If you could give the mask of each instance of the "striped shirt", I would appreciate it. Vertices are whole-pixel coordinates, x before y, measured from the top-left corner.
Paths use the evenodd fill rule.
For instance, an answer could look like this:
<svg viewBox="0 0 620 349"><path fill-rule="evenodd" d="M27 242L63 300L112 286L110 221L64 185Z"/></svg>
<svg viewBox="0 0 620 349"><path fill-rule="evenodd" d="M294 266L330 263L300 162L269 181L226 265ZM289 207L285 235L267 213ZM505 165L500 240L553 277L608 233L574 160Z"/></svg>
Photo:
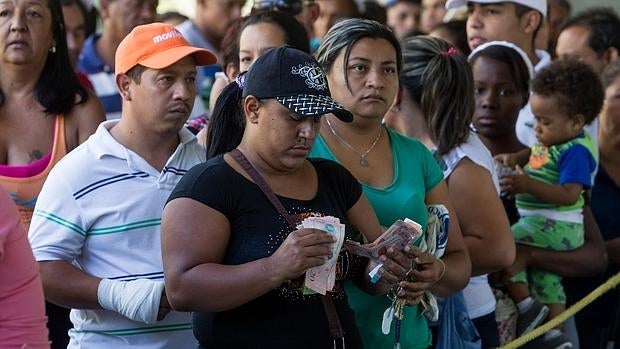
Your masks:
<svg viewBox="0 0 620 349"><path fill-rule="evenodd" d="M37 261L63 260L71 263L89 275L116 280L131 280L140 278L163 279L163 269L161 257L160 228L163 207L170 193L183 174L190 168L205 160L205 152L190 132L184 128L179 133L181 142L161 172L153 168L140 156L118 143L107 131L118 121L108 121L101 124L94 135L62 159L53 169L44 185L36 205L29 233L30 242ZM97 309L72 309L71 317L74 327L70 332L71 341L69 348L85 347L90 348L186 348L196 346L190 323L190 313L170 312L163 321L150 325L131 320L115 312Z"/></svg>
<svg viewBox="0 0 620 349"><path fill-rule="evenodd" d="M101 34L93 34L86 40L78 61L78 69L86 74L93 86L95 93L103 104L106 114L106 119L111 120L120 118L121 112L121 97L116 84L114 69L103 62L96 49L96 42L101 36Z"/></svg>
<svg viewBox="0 0 620 349"><path fill-rule="evenodd" d="M538 143L531 147L531 153L528 164L523 169L532 179L552 185L572 183L582 185L584 189L589 189L592 184L592 175L596 169L598 160L598 155L596 147L588 132L584 131L577 137L564 143L547 147ZM582 210L585 200L582 193L574 204L560 205L548 203L529 193L521 193L516 195L516 205L522 216L540 215L552 219L577 223L582 223Z"/></svg>

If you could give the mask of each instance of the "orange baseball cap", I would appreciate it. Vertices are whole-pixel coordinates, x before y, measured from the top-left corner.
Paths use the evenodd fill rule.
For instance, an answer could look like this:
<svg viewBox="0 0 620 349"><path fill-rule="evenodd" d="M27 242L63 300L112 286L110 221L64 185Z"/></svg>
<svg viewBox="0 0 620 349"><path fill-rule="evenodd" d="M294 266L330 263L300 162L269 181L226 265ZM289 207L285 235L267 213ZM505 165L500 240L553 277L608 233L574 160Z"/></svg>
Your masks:
<svg viewBox="0 0 620 349"><path fill-rule="evenodd" d="M217 58L214 53L206 49L191 46L183 36L174 26L163 23L153 23L149 24L137 26L121 41L116 51L115 58L115 75L125 73L135 66L139 64L152 69L162 69L171 65L189 55L193 55L197 66L211 65L217 63Z"/></svg>

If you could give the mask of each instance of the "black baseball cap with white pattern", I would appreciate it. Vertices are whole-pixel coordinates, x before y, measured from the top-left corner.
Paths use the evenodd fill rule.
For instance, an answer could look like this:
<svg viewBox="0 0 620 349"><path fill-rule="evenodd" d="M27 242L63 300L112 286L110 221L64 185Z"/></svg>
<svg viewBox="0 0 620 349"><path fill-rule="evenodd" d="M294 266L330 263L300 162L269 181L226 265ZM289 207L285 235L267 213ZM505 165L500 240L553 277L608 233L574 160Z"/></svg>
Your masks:
<svg viewBox="0 0 620 349"><path fill-rule="evenodd" d="M303 117L314 117L330 113L347 122L352 121L353 117L351 113L332 99L324 71L313 57L306 53L288 46L282 46L270 50L258 58L253 64L249 70L242 78L243 97L251 95L260 99L275 99L289 110Z"/></svg>

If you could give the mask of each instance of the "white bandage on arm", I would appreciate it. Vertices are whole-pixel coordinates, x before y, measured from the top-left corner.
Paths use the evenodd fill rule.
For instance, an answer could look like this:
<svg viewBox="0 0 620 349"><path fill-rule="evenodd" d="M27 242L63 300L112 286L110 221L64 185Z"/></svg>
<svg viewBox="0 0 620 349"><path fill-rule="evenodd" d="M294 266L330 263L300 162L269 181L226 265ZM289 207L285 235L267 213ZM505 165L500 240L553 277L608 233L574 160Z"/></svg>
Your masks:
<svg viewBox="0 0 620 349"><path fill-rule="evenodd" d="M105 309L115 311L128 318L133 320L151 324L156 322L160 304L162 293L164 289L164 281L160 280L138 279L130 281L122 281L106 279L102 279L99 284L97 293L99 304Z"/></svg>

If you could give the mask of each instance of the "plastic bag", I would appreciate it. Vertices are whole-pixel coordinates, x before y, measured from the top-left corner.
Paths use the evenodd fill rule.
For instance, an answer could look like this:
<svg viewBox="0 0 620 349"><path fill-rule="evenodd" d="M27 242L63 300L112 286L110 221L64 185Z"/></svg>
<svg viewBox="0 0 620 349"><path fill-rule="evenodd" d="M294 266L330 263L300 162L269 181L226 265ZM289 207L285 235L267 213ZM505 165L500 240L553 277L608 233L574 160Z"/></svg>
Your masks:
<svg viewBox="0 0 620 349"><path fill-rule="evenodd" d="M515 304L508 296L498 289L494 289L494 294L497 302L496 305L496 321L498 324L498 331L500 344L503 345L513 340L516 334L516 327L518 312Z"/></svg>
<svg viewBox="0 0 620 349"><path fill-rule="evenodd" d="M473 323L468 315L462 292L458 292L444 299L441 307L439 323L438 339L436 349L481 349L481 339Z"/></svg>
<svg viewBox="0 0 620 349"><path fill-rule="evenodd" d="M441 258L445 251L448 239L449 217L449 212L444 205L427 205L427 212L428 216L427 229L425 239L421 241L418 247L423 251L433 254L437 258ZM422 308L422 313L430 322L437 322L439 315L439 309L436 298L430 291L425 291L421 299L420 304Z"/></svg>
<svg viewBox="0 0 620 349"><path fill-rule="evenodd" d="M444 205L427 205L427 219L428 217L427 228L426 241L428 248L428 252L434 255L438 258L442 257L445 251L447 245L449 230L449 212Z"/></svg>

